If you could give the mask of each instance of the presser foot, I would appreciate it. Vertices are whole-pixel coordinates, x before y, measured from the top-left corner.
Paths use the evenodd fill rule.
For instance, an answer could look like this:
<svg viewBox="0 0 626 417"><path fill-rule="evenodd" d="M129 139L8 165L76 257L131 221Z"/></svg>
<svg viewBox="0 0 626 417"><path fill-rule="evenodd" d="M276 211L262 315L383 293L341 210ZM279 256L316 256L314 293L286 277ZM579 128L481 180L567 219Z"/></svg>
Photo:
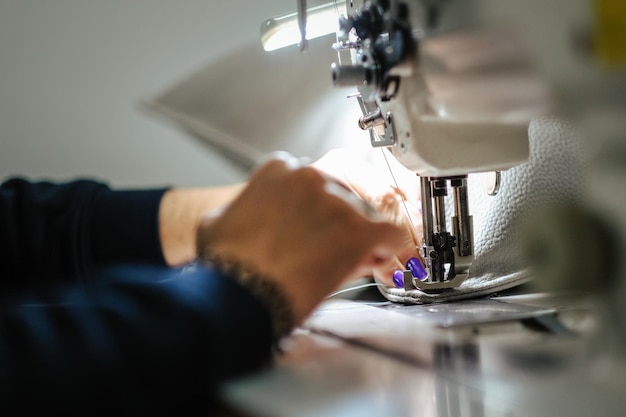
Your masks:
<svg viewBox="0 0 626 417"><path fill-rule="evenodd" d="M460 286L465 280L470 275L466 273L458 274L453 278L449 280L434 282L426 280L422 281L414 277L410 270L404 270L403 273L404 287L405 291L417 289L424 292L437 293L453 289Z"/></svg>

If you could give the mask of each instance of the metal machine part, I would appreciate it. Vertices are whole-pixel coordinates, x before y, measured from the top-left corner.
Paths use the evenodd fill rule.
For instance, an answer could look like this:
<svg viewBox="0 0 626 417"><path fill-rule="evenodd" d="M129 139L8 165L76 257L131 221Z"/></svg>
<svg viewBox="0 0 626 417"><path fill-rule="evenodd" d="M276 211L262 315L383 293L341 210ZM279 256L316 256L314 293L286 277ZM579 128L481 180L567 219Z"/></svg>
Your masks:
<svg viewBox="0 0 626 417"><path fill-rule="evenodd" d="M472 173L505 170L527 161L529 153L528 128L530 118L546 109L546 92L533 70L529 56L514 25L491 25L471 13L470 1L446 0L366 0L330 1L324 8L346 11L339 17L337 39L333 47L338 53L339 62L332 65L332 80L337 87L354 86L358 91L356 97L363 114L358 121L359 128L369 131L372 147L385 147L398 161L421 177L422 211L424 236L421 252L428 277L414 277L408 267L404 274L405 290L438 291L458 287L468 275L474 258L473 227L467 196L467 175ZM298 20L301 38L306 38L306 2L298 0ZM454 215L448 222L445 209L449 187L454 201ZM498 193L499 174L491 194Z"/></svg>
<svg viewBox="0 0 626 417"><path fill-rule="evenodd" d="M467 278L471 264L474 258L473 229L473 223L469 211L467 192L467 175L449 178L435 178L421 177L422 208L423 226L423 243L421 249L421 255L428 274L425 280L416 279L410 271L404 271L404 286L406 290L415 288L425 291L438 291L459 286ZM446 197L448 193L448 182L453 190L454 206L454 215L451 220L452 226L452 233L447 230L446 207Z"/></svg>
<svg viewBox="0 0 626 417"><path fill-rule="evenodd" d="M297 11L298 19L298 27L300 34L300 41L299 46L301 51L303 52L307 49L308 45L306 30L307 22L307 4L306 0L298 0L298 13Z"/></svg>
<svg viewBox="0 0 626 417"><path fill-rule="evenodd" d="M347 8L355 8L345 17L340 18L339 51L347 49L352 51L351 65L332 65L333 82L337 85L352 85L357 87L360 94L359 101L363 114L358 124L363 130L370 129L372 147L400 147L400 152L405 152L406 143L398 139L397 123L405 133L405 137L411 139L410 121L403 115L404 119L396 122L392 108L386 105L398 99L404 86L403 78L416 79L419 60L419 39L425 30L410 20L409 12L424 13L423 3L413 2L410 8L407 2L393 1L369 1L364 3L351 1ZM409 268L403 272L405 290L417 288L423 291L439 291L459 286L467 277L473 257L472 219L469 213L467 198L467 175L457 176L421 176L422 209L424 238L420 253L428 276L424 277L414 277ZM446 197L448 193L448 182L453 190L455 215L452 220L452 231L447 230L446 207ZM424 89L417 91L409 105L424 105L419 102L426 97Z"/></svg>
<svg viewBox="0 0 626 417"><path fill-rule="evenodd" d="M348 16L340 18L339 42L335 47L338 51L351 50L351 65L332 65L332 75L335 85L352 85L357 87L360 94L359 101L363 114L359 121L359 127L370 130L371 144L375 147L399 148L400 153L406 152L406 142L398 139L398 130L403 131L406 139L410 140L412 135L410 117L419 117L411 114L416 109L407 109L409 113L402 113L397 123L392 106L388 106L403 96L404 78L412 80L406 83L413 94L408 106L424 107L426 87L413 90L415 79L420 85L419 66L419 41L423 34L426 21L416 22L410 20L410 13L433 18L425 12L423 2L379 1L357 2L348 3ZM405 290L439 291L459 286L467 277L473 258L472 219L469 213L467 197L467 176L426 176L421 177L422 208L424 240L420 251L427 274L426 278L415 277L408 268L403 272ZM445 206L449 183L453 189L455 214L452 220L452 231L448 231Z"/></svg>

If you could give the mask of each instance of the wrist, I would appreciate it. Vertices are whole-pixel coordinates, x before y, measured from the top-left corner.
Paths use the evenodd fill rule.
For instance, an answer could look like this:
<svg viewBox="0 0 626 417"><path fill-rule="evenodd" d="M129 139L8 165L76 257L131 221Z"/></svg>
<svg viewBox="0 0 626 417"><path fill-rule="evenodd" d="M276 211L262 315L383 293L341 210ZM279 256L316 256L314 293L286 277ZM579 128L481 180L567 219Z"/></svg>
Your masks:
<svg viewBox="0 0 626 417"><path fill-rule="evenodd" d="M159 230L162 250L164 259L169 266L179 266L194 260L197 252L196 237L201 220L205 214L220 208L231 202L243 188L243 183L229 186L202 188L169 189L162 197L159 210Z"/></svg>
<svg viewBox="0 0 626 417"><path fill-rule="evenodd" d="M218 270L226 277L235 281L252 294L268 311L272 320L273 334L274 341L277 342L283 337L291 333L296 323L292 303L286 295L283 289L276 281L261 274L249 265L244 264L234 257L215 254L205 248L200 254L200 258L203 263Z"/></svg>

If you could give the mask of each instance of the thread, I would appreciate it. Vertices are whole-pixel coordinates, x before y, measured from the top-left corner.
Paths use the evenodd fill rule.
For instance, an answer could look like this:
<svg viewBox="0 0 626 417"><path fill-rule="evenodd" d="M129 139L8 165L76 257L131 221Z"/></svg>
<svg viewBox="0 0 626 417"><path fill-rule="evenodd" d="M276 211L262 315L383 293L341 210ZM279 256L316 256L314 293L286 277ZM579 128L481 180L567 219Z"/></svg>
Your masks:
<svg viewBox="0 0 626 417"><path fill-rule="evenodd" d="M390 175L392 179L397 193L400 197L401 201L410 224L409 231L412 240L416 248L420 246L419 242L415 233L416 228L408 208L405 195L401 191L386 155L384 149L381 149L382 154L389 171Z"/></svg>
<svg viewBox="0 0 626 417"><path fill-rule="evenodd" d="M337 295L349 292L358 290L369 287L380 287L378 286L387 287L383 284L375 283L367 283L369 284L364 284L357 286L347 288L336 292L331 294L332 295L327 296L327 299L337 296Z"/></svg>

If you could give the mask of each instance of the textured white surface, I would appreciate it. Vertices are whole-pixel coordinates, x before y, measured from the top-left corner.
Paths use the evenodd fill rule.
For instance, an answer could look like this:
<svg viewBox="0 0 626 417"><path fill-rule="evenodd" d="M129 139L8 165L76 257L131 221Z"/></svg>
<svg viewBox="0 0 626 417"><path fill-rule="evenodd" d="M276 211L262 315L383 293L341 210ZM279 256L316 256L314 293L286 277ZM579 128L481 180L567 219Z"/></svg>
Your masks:
<svg viewBox="0 0 626 417"><path fill-rule="evenodd" d="M469 182L470 213L474 216L475 246L475 260L470 270L470 276L459 288L438 294L430 294L415 290L409 291L393 288L381 288L382 294L393 302L422 303L469 298L487 295L524 283L532 278L521 252L521 241L525 225L542 210L554 204L574 202L582 197L584 189L583 178L585 159L583 149L576 137L574 130L567 122L554 118L543 118L532 121L529 128L530 158L528 162L502 173L502 186L499 193L493 197L487 195L488 176L484 174L470 175Z"/></svg>

